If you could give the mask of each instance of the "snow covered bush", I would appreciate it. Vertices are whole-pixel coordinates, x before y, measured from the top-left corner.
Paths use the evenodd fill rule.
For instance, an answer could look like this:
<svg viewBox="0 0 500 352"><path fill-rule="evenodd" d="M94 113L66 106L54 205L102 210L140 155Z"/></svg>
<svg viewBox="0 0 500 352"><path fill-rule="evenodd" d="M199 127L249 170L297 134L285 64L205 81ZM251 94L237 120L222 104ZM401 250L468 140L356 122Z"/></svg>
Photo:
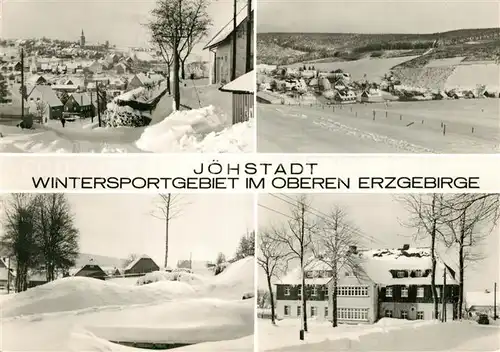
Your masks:
<svg viewBox="0 0 500 352"><path fill-rule="evenodd" d="M105 127L142 127L148 124L150 115L147 113L135 110L128 106L120 106L113 102L112 102L107 105L107 108L103 114L102 121Z"/></svg>
<svg viewBox="0 0 500 352"><path fill-rule="evenodd" d="M137 285L144 285L153 283L161 281L177 281L191 283L199 283L205 281L199 276L188 272L180 271L165 272L161 271L154 271L156 272L149 273L142 277L137 280Z"/></svg>

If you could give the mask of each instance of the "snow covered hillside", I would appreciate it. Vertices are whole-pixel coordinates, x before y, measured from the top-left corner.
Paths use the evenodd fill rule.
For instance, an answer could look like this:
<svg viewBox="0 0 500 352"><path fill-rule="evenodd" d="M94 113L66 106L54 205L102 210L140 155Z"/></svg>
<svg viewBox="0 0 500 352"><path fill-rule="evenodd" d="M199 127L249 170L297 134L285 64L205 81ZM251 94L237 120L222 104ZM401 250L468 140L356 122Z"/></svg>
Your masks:
<svg viewBox="0 0 500 352"><path fill-rule="evenodd" d="M13 295L8 299L2 301L2 331L0 344L5 351L138 351L133 344L149 344L157 346L182 346L172 351L253 351L254 302L251 298L243 301L242 297L253 285L253 256L231 264L222 274L197 280L173 281L166 279L143 285L120 285L118 280L111 282L88 278L65 278Z"/></svg>

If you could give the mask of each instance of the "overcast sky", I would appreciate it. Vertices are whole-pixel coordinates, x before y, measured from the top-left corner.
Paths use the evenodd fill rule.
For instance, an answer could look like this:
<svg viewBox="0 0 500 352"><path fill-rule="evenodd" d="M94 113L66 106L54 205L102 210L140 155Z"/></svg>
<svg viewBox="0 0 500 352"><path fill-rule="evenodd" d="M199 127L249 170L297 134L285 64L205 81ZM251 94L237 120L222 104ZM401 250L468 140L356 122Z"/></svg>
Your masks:
<svg viewBox="0 0 500 352"><path fill-rule="evenodd" d="M493 0L485 1L445 0L396 0L383 1L377 0L343 0L258 0L258 32L316 32L331 33L340 32L363 33L431 33L463 28L476 28L499 27L500 17L500 2Z"/></svg>
<svg viewBox="0 0 500 352"><path fill-rule="evenodd" d="M125 258L132 253L149 255L161 266L163 265L165 232L164 222L151 216L150 212L156 204L154 196L125 194L105 195L68 194L68 198L76 216L76 225L80 232L80 251L86 253L121 258ZM179 259L188 259L192 252L192 260L215 260L218 252L222 252L228 257L233 256L240 238L247 230L252 231L254 222L254 208L253 195L185 195L184 200L187 204L182 214L171 222L170 233L169 266L175 266Z"/></svg>
<svg viewBox="0 0 500 352"><path fill-rule="evenodd" d="M156 2L155 0L102 0L3 0L3 9L2 36L9 38L28 38L45 36L51 38L78 41L83 28L88 43L103 43L107 40L118 47L139 46L146 46L150 39L147 28L143 25L148 22L148 17ZM213 23L209 37L202 39L204 45L198 46L195 54L205 56L209 54L201 51L202 47L232 19L233 0L211 0L208 14L212 17ZM238 8L242 8L247 2L243 0L238 0Z"/></svg>
<svg viewBox="0 0 500 352"><path fill-rule="evenodd" d="M400 248L404 244L416 245L412 240L413 230L402 225L408 217L408 213L404 208L392 195L340 194L325 194L321 195L310 195L313 209L327 214L336 204L344 209L348 214L349 219L357 226L364 235L375 238L375 240L364 239L365 246L371 248ZM499 263L500 230L498 226L481 248L481 251L488 257L467 272L466 289L471 290L481 290L492 287L494 281L500 279ZM283 199L283 195L260 195L258 215L259 228L271 225L276 225L288 220L284 215L277 213L290 214L290 205L275 196ZM422 246L429 246L428 240L418 243ZM265 208L270 208L275 211L272 211Z"/></svg>

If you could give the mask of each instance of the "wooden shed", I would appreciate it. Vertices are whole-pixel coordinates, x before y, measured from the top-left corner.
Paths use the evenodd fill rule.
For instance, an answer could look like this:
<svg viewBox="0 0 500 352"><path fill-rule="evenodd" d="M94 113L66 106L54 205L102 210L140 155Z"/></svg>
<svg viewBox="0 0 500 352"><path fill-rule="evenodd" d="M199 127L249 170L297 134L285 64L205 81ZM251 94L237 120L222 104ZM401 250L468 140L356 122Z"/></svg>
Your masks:
<svg viewBox="0 0 500 352"><path fill-rule="evenodd" d="M253 70L232 81L220 88L220 91L232 93L232 123L235 124L247 121L254 116L254 97L256 84L254 72Z"/></svg>
<svg viewBox="0 0 500 352"><path fill-rule="evenodd" d="M108 276L100 266L96 264L86 264L76 273L73 275L76 276L89 277L98 279L103 280L105 280Z"/></svg>
<svg viewBox="0 0 500 352"><path fill-rule="evenodd" d="M146 255L142 255L142 256L137 258L128 265L125 269L125 275L140 274L144 274L156 271L159 271L159 267L153 260L153 259Z"/></svg>

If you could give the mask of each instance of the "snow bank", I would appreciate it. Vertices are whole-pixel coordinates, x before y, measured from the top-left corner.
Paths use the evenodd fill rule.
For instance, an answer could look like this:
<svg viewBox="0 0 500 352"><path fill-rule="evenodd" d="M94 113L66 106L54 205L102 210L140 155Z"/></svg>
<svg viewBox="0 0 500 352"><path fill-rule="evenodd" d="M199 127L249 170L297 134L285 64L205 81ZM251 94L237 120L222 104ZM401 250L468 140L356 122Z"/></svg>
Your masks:
<svg viewBox="0 0 500 352"><path fill-rule="evenodd" d="M212 284L225 289L232 290L236 289L244 294L248 292L254 292L254 271L255 267L254 262L254 256L250 257L247 257L231 264L221 273L215 276L212 282Z"/></svg>
<svg viewBox="0 0 500 352"><path fill-rule="evenodd" d="M456 322L448 323L429 323L420 325L416 323L376 332L368 326L353 333L343 332L341 328L336 328L334 335L331 327L328 335L316 336L314 341L309 341L309 335L314 333L314 326L311 326L310 331L306 336L306 341L301 343L296 336L294 341L279 334L279 330L275 328L275 334L273 338L275 342L274 347L266 348L260 344L261 351L285 351L289 352L300 351L372 351L449 351L453 350L470 351L491 351L498 350L500 346L498 338L498 328L487 328L477 325L473 325ZM460 347L467 345L472 340L480 343L474 346L470 345L465 348ZM487 341L487 344L481 345L481 341ZM276 347L279 343L281 337L281 347Z"/></svg>
<svg viewBox="0 0 500 352"><path fill-rule="evenodd" d="M138 306L117 307L113 308L107 307L83 311L76 311L3 320L1 342L4 351L125 351L130 349L109 342L178 343L193 344L206 342L238 339L253 334L253 301L226 301L215 299L188 299Z"/></svg>
<svg viewBox="0 0 500 352"><path fill-rule="evenodd" d="M182 150L182 145L187 144L191 144L192 139L199 140L203 136L214 131L219 131L223 129L225 121L212 105L204 108L184 111L176 111L160 122L146 128L136 144L140 148L147 151L158 152L169 151L173 149Z"/></svg>
<svg viewBox="0 0 500 352"><path fill-rule="evenodd" d="M187 297L195 293L189 284L177 281L159 282L154 284L142 286L128 286L99 280L91 278L74 277L56 280L47 284L36 287L15 295L2 305L2 313L4 318L22 315L49 313L78 310L94 307L129 305L146 303L176 299L182 297Z"/></svg>

